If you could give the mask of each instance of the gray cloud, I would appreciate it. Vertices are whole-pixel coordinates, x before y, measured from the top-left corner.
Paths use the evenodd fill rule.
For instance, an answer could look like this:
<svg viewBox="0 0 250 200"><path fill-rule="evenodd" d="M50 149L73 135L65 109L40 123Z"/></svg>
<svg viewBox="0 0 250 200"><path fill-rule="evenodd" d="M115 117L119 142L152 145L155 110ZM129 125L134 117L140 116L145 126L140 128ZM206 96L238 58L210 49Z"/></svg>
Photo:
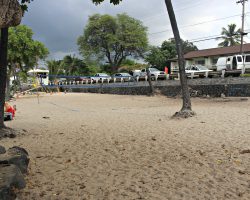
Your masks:
<svg viewBox="0 0 250 200"><path fill-rule="evenodd" d="M81 35L86 24L89 16L96 13L114 15L125 12L131 16L140 20L148 27L149 37L151 44L156 45L160 45L162 41L172 37L172 33L165 5L164 0L125 0L118 6L110 5L108 1L98 6L93 5L91 0L36 0L30 4L28 13L26 13L23 20L23 24L30 26L35 33L34 38L44 43L49 49L53 58L60 58L69 53L78 55L78 48L76 44L77 38ZM183 26L221 18L239 14L241 13L241 6L237 5L235 1L223 0L204 0L200 1L186 0L173 0L177 20L180 27L181 36L185 39L193 39L213 35L219 35L222 27L224 27L231 23L236 23L240 28L241 22L241 17L237 16L223 20L219 20L208 23L201 24L196 26L184 27ZM218 41L209 40L205 42L195 43L199 48L209 48L216 47ZM250 29L249 17L249 13L246 19L246 29ZM250 3L246 4L246 12L250 12ZM246 41L250 41L248 37ZM155 34L151 33L162 32Z"/></svg>

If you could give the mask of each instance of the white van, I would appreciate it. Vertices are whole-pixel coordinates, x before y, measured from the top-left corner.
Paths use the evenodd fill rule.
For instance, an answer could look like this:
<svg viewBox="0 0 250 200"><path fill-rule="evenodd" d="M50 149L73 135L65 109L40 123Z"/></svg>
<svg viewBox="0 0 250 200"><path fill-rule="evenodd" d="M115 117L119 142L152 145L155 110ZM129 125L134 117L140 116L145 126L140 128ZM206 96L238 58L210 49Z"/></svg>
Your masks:
<svg viewBox="0 0 250 200"><path fill-rule="evenodd" d="M250 70L250 54L245 54L247 55L236 55L225 57L220 57L216 63L217 71L228 70L242 70L243 66L245 66L245 69L249 68Z"/></svg>
<svg viewBox="0 0 250 200"><path fill-rule="evenodd" d="M244 60L245 69L250 69L250 54L245 54L244 56L243 54Z"/></svg>

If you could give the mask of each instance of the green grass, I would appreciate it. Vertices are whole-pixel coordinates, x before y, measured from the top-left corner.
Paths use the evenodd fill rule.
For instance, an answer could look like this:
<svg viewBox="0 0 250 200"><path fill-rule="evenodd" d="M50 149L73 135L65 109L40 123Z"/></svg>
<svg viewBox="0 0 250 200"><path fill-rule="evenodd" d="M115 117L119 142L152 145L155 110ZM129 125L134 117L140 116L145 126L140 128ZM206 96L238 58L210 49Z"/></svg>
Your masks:
<svg viewBox="0 0 250 200"><path fill-rule="evenodd" d="M250 76L249 72L248 74L242 74L239 76L244 77L250 77Z"/></svg>

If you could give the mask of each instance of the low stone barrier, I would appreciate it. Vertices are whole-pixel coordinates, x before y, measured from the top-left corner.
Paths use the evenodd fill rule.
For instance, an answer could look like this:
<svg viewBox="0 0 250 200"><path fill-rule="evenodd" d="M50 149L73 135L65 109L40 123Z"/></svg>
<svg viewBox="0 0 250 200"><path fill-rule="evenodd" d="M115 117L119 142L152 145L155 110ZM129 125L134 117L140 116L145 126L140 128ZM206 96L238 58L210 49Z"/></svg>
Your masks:
<svg viewBox="0 0 250 200"><path fill-rule="evenodd" d="M201 96L208 95L212 97L219 97L223 94L226 96L235 96L250 97L250 77L237 77L233 78L229 77L227 78L217 78L189 79L188 83L192 96ZM87 85L83 86L61 86L58 88L62 91L72 92L93 93L117 94L124 95L146 95L150 94L150 88L148 82L143 81L143 82L128 83L118 84L94 84L90 86ZM174 96L181 95L181 88L179 80L166 80L164 81L154 81L152 82L155 89L157 89L161 94L172 97ZM57 91L58 87L56 86L50 86L49 89Z"/></svg>

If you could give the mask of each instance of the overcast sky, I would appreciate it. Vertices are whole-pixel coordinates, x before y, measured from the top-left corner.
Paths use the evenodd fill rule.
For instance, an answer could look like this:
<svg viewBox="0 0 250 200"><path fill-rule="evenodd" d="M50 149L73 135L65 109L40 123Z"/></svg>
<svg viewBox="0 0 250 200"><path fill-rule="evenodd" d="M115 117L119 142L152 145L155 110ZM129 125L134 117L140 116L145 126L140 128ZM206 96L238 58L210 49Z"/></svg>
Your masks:
<svg viewBox="0 0 250 200"><path fill-rule="evenodd" d="M78 55L78 47L76 43L77 39L83 32L84 27L88 20L88 16L92 15L96 13L114 15L125 12L131 16L142 21L144 25L148 27L148 33L150 44L155 45L159 45L165 40L173 36L164 0L124 0L120 5L116 6L109 4L109 0L107 0L101 5L95 6L91 0L34 0L29 6L29 11L25 14L22 23L31 27L34 33L34 39L41 41L49 48L51 54L49 58L60 59L67 54L73 54ZM192 41L209 36L220 35L222 27L226 27L229 23L236 23L239 29L241 26L241 16L242 8L241 4L236 4L236 0L201 0L197 1L191 0L172 0L181 36L183 39ZM204 49L217 47L218 41L212 40L193 43L200 49ZM246 13L245 30L250 31L250 2L246 2ZM250 33L244 40L250 43Z"/></svg>

